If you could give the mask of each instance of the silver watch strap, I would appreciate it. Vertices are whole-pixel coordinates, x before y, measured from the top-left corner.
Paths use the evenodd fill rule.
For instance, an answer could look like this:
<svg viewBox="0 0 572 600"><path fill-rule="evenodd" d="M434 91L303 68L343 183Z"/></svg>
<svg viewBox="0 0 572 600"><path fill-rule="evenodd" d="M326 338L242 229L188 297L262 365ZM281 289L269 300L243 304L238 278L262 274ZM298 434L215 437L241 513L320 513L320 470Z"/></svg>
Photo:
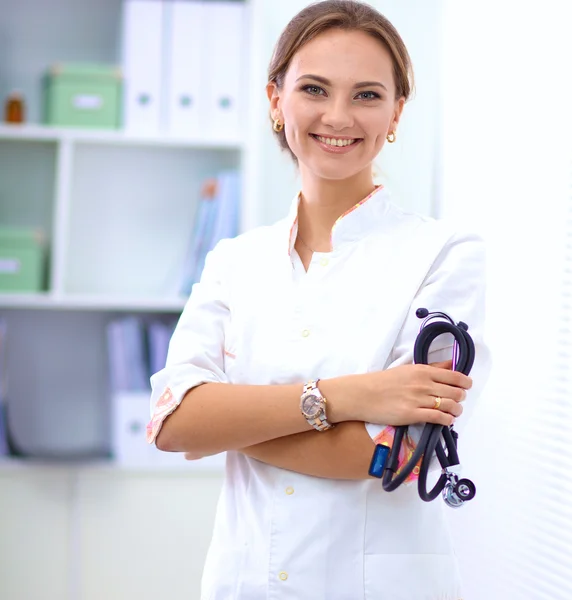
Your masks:
<svg viewBox="0 0 572 600"><path fill-rule="evenodd" d="M333 424L331 424L325 419L320 417L315 419L314 419L311 423L315 429L319 430L320 431L324 431L333 427Z"/></svg>
<svg viewBox="0 0 572 600"><path fill-rule="evenodd" d="M334 425L328 422L325 414L322 416L320 416L312 420L309 420L309 422L316 430L320 431L324 431L330 429L334 427ZM321 379L317 379L304 384L304 394L310 391L317 390L322 398L325 406L327 406L327 400L320 391L318 387L318 383Z"/></svg>

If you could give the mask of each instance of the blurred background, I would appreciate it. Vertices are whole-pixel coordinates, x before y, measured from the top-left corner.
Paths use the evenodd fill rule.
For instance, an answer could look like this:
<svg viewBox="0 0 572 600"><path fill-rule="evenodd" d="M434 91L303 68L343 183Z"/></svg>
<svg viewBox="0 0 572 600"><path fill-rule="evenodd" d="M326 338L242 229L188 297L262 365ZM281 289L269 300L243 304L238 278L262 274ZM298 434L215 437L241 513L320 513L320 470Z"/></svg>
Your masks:
<svg viewBox="0 0 572 600"><path fill-rule="evenodd" d="M284 217L299 184L289 156L281 154L272 135L265 92L266 70L275 42L289 19L309 2L152 0L0 0L0 259L0 600L199 599L200 577L222 478L223 455L190 463L145 445L150 373L161 368L170 335L208 251L219 240ZM471 227L488 242L487 333L494 360L492 376L469 421L459 421L463 473L477 484L477 499L458 510L447 509L466 584L465 600L570 600L572 593L572 367L572 145L571 6L557 0L377 0L371 3L396 25L410 51L416 75L416 95L406 107L395 145L387 145L376 161L377 175L402 207Z"/></svg>

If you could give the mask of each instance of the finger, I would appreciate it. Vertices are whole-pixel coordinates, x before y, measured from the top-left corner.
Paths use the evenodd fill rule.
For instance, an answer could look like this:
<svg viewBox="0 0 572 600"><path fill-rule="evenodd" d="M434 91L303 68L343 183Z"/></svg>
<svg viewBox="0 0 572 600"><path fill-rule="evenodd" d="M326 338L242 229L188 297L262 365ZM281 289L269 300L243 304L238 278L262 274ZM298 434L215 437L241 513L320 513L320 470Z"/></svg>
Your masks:
<svg viewBox="0 0 572 600"><path fill-rule="evenodd" d="M445 426L449 426L454 423L455 417L447 413L443 412L439 410L427 409L421 408L423 409L419 409L419 423L428 423L441 425Z"/></svg>
<svg viewBox="0 0 572 600"><path fill-rule="evenodd" d="M435 398L429 398L427 404L422 408L426 408L439 411L450 414L455 417L460 417L463 412L463 407L460 403L453 400L445 397L441 397L441 402L439 408L437 409L434 408L435 402Z"/></svg>
<svg viewBox="0 0 572 600"><path fill-rule="evenodd" d="M200 459L203 456L200 456L194 453L188 452L187 451L184 455L185 460L191 461Z"/></svg>
<svg viewBox="0 0 572 600"><path fill-rule="evenodd" d="M431 387L430 395L434 397L438 396L444 398L449 398L457 402L462 402L466 399L467 391L459 387L455 387L443 384L433 384Z"/></svg>
<svg viewBox="0 0 572 600"><path fill-rule="evenodd" d="M428 366L432 366L438 368L447 369L451 369L452 367L452 358L448 360L439 362L432 363Z"/></svg>
<svg viewBox="0 0 572 600"><path fill-rule="evenodd" d="M466 375L460 372L439 368L430 368L431 376L433 381L465 389L470 389L472 386L472 379Z"/></svg>

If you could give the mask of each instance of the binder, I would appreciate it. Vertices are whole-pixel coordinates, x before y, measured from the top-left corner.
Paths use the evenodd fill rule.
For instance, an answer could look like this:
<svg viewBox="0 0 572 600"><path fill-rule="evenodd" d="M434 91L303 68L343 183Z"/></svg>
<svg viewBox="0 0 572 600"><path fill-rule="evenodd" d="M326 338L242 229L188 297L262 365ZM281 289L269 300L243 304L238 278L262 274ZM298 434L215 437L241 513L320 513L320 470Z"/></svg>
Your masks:
<svg viewBox="0 0 572 600"><path fill-rule="evenodd" d="M7 325L6 320L0 318L0 456L4 456L9 455L7 414L6 412L7 402L7 353L6 349L7 335Z"/></svg>
<svg viewBox="0 0 572 600"><path fill-rule="evenodd" d="M205 136L205 97L204 88L209 76L204 69L206 57L204 48L205 40L205 2L175 0L168 5L169 34L167 38L167 59L168 67L166 132L170 135L187 138L200 138Z"/></svg>
<svg viewBox="0 0 572 600"><path fill-rule="evenodd" d="M163 369L165 367L170 341L175 328L176 322L167 324L155 320L148 324L149 356L149 377Z"/></svg>
<svg viewBox="0 0 572 600"><path fill-rule="evenodd" d="M137 317L131 316L111 321L107 326L107 335L109 366L110 385L112 392L121 392L140 391L149 389L145 331L143 324Z"/></svg>
<svg viewBox="0 0 572 600"><path fill-rule="evenodd" d="M210 1L204 3L204 48L205 66L208 77L205 85L206 101L205 127L207 138L218 141L239 142L241 138L241 107L240 103L241 89L245 74L243 68L244 62L245 18L245 2Z"/></svg>
<svg viewBox="0 0 572 600"><path fill-rule="evenodd" d="M161 0L124 0L122 20L122 64L124 77L123 124L125 131L134 134L158 134L162 126L164 107L164 100L161 96L163 87L162 83L164 56L163 48L164 4Z"/></svg>
<svg viewBox="0 0 572 600"><path fill-rule="evenodd" d="M230 170L221 172L217 177L214 195L202 193L195 216L193 231L183 269L180 293L184 296L190 295L193 285L200 280L208 252L212 250L221 239L232 238L239 234L239 220L241 185L240 171Z"/></svg>
<svg viewBox="0 0 572 600"><path fill-rule="evenodd" d="M111 321L106 328L106 332L108 355L108 361L110 388L114 392L122 390L126 390L129 388L127 367L124 360L125 354L121 323L120 321Z"/></svg>
<svg viewBox="0 0 572 600"><path fill-rule="evenodd" d="M218 179L218 196L219 208L217 212L216 219L212 233L212 237L208 249L211 250L222 239L235 237L238 233L239 221L239 214L241 183L239 171L234 170L220 172Z"/></svg>
<svg viewBox="0 0 572 600"><path fill-rule="evenodd" d="M198 270L197 265L204 262L206 254L205 247L210 241L212 229L214 225L219 204L217 201L217 195L212 196L203 189L195 213L194 223L192 229L192 235L183 265L182 278L180 289L181 296L189 296L192 290L192 286L198 281L196 274Z"/></svg>

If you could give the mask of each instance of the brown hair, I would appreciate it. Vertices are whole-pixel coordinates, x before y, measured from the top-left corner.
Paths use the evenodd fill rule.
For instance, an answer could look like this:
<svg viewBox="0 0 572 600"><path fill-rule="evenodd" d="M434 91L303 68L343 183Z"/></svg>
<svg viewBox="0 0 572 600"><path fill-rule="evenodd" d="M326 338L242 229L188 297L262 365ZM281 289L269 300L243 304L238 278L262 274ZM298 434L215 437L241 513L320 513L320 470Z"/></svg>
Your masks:
<svg viewBox="0 0 572 600"><path fill-rule="evenodd" d="M393 72L396 89L396 100L403 97L407 101L412 92L414 84L413 71L409 54L401 37L389 20L368 4L353 0L326 0L309 5L292 18L282 33L276 45L268 70L268 82L275 82L279 90L282 88L286 73L293 57L302 46L320 34L330 29L357 30L367 33L380 41L390 53L393 61ZM297 159L288 145L284 130L275 133L282 149L289 151L296 163Z"/></svg>

